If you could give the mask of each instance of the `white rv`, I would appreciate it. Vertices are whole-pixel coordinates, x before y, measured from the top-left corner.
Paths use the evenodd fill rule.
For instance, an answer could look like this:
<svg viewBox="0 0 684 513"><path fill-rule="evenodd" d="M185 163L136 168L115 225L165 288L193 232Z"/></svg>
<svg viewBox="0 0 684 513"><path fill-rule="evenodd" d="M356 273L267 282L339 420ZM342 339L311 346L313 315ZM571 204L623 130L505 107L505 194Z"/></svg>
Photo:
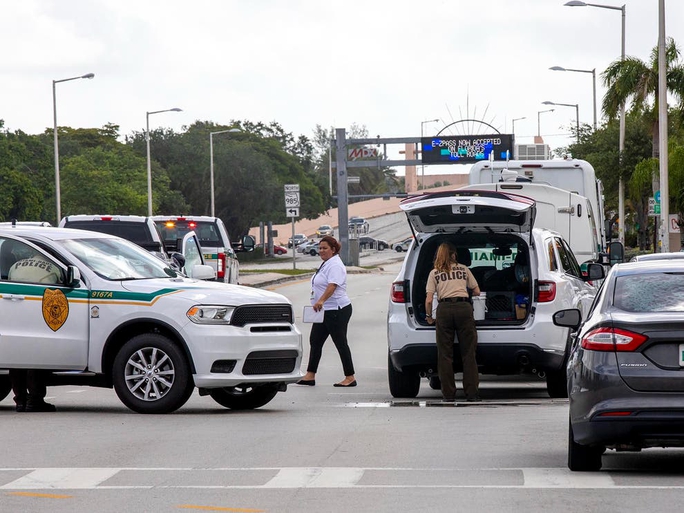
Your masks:
<svg viewBox="0 0 684 513"><path fill-rule="evenodd" d="M470 170L469 179L469 185L502 183L547 185L585 197L588 201L587 214L595 226L594 230L598 243L597 252L606 252L607 244L604 222L604 208L603 187L601 181L597 179L593 167L587 161L576 159L559 159L557 160L515 160L506 162L502 161L484 161L474 164ZM538 218L538 224L546 219L541 214ZM541 198L534 196L537 201Z"/></svg>
<svg viewBox="0 0 684 513"><path fill-rule="evenodd" d="M522 182L504 181L506 182L488 183L465 186L458 190L486 190L517 194L535 200L537 211L535 227L553 230L561 234L568 243L579 263L590 261L595 262L600 260L599 255L601 251L599 243L600 233L598 227L602 222L595 217L590 201L586 198L575 193L545 184Z"/></svg>

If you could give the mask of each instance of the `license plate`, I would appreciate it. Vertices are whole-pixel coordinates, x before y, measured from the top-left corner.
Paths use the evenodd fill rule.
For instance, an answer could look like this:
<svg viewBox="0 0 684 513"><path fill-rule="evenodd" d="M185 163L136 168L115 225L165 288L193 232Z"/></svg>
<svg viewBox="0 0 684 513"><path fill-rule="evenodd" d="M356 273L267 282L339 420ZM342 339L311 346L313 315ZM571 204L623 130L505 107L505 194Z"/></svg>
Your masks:
<svg viewBox="0 0 684 513"><path fill-rule="evenodd" d="M679 363L680 367L684 367L684 344L680 344L679 347Z"/></svg>

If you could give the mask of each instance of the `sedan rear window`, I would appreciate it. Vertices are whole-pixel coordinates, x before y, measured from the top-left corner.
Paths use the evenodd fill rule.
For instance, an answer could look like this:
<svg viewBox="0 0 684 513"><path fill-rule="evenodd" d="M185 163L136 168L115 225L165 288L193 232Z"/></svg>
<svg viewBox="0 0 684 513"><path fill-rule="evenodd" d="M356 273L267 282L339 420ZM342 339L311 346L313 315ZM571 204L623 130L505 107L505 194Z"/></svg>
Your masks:
<svg viewBox="0 0 684 513"><path fill-rule="evenodd" d="M649 273L645 274L621 276L616 279L614 298L613 302L615 307L628 312L684 312L684 273Z"/></svg>

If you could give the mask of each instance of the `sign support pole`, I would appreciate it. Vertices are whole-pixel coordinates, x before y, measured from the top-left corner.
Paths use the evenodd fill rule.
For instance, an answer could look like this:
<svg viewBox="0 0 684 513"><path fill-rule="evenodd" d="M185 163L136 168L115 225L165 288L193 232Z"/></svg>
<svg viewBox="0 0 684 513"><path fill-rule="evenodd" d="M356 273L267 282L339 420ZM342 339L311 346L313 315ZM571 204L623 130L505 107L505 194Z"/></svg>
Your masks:
<svg viewBox="0 0 684 513"><path fill-rule="evenodd" d="M294 239L295 233L295 219L293 216L292 221L292 241L293 261L293 270L296 270L296 252L295 237Z"/></svg>

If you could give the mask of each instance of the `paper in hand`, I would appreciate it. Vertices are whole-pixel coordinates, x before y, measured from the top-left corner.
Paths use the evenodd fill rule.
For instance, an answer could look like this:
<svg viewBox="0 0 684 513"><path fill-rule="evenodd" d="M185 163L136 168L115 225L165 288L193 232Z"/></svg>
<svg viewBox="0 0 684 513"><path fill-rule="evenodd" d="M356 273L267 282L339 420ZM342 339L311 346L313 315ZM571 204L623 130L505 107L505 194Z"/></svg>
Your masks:
<svg viewBox="0 0 684 513"><path fill-rule="evenodd" d="M303 323L322 323L324 318L324 310L320 309L322 310L315 312L312 306L304 306L303 313Z"/></svg>

